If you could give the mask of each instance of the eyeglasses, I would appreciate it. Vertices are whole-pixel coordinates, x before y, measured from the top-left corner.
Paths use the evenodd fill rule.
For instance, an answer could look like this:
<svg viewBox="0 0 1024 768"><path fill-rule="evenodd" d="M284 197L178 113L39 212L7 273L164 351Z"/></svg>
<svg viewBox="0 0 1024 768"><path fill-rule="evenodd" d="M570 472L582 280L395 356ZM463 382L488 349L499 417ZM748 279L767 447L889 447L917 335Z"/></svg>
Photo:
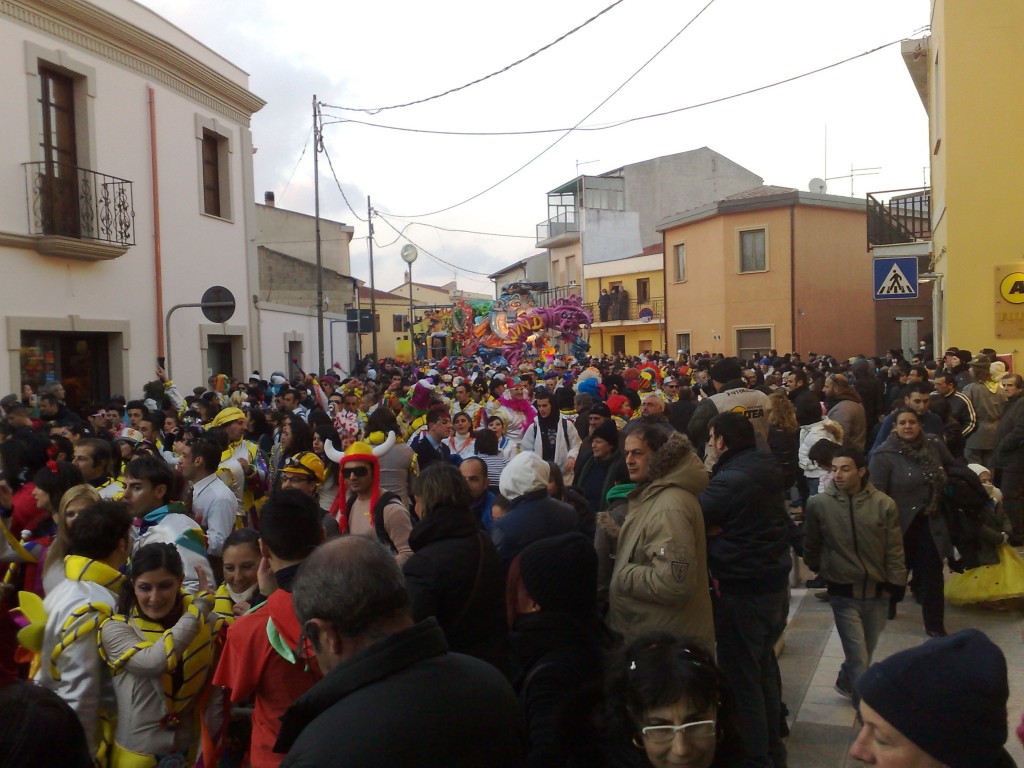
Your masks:
<svg viewBox="0 0 1024 768"><path fill-rule="evenodd" d="M351 476L358 478L363 478L369 475L370 471L368 467L346 467L341 470L342 476L346 478Z"/></svg>
<svg viewBox="0 0 1024 768"><path fill-rule="evenodd" d="M672 741L677 733L683 733L685 740L712 737L716 734L716 722L712 720L704 720L676 726L672 725L654 726L645 727L641 729L642 736L652 743L668 743Z"/></svg>

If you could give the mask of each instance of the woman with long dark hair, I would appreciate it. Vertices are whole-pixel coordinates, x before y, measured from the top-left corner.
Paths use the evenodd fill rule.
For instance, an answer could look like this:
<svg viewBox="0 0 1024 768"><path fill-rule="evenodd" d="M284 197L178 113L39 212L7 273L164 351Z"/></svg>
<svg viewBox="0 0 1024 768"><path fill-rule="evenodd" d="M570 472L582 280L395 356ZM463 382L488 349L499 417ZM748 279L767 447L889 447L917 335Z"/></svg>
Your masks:
<svg viewBox="0 0 1024 768"><path fill-rule="evenodd" d="M667 633L655 632L639 637L619 652L611 662L607 680L607 707L610 765L665 767L683 765L692 768L744 768L744 753L736 716L735 700L727 681L708 651L695 641L679 639Z"/></svg>
<svg viewBox="0 0 1024 768"><path fill-rule="evenodd" d="M313 431L313 453L322 461L325 468L325 479L318 487L317 491L318 499L321 509L326 513L330 511L339 490L339 470L338 465L327 457L324 448L325 443L329 442L333 445L340 445L341 439L333 424L329 422L317 424Z"/></svg>
<svg viewBox="0 0 1024 768"><path fill-rule="evenodd" d="M281 471L287 458L304 451L313 452L313 431L302 417L290 412L283 418L281 430L281 441L273 447L271 466L271 487L275 490L280 486Z"/></svg>
<svg viewBox="0 0 1024 768"><path fill-rule="evenodd" d="M213 611L214 601L204 574L199 570L200 591L193 597L182 590L184 571L181 557L173 544L155 543L141 547L132 558L128 584L121 590L116 613L100 629L101 653L113 675L118 717L110 765L114 768L148 768L166 760L170 764L192 765L199 745L200 698L206 691L213 668L217 634L224 621ZM217 703L209 702L208 711L217 711Z"/></svg>
<svg viewBox="0 0 1024 768"><path fill-rule="evenodd" d="M947 480L946 466L955 461L940 438L923 432L918 414L910 408L901 407L896 412L893 430L884 443L873 451L869 464L871 479L876 488L892 498L899 509L907 568L912 571L915 594L921 603L926 633L931 637L947 635L944 625L943 560L953 557L953 547L943 511Z"/></svg>

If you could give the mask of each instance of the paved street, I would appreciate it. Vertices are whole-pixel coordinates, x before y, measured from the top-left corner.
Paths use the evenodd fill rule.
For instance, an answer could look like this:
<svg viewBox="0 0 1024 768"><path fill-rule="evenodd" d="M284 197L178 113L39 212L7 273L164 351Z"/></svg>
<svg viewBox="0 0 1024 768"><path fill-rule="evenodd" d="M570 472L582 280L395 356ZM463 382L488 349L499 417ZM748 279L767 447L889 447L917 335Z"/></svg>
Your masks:
<svg viewBox="0 0 1024 768"><path fill-rule="evenodd" d="M791 601L791 617L780 662L784 688L783 697L790 710L791 735L788 740L789 768L826 768L864 765L846 755L856 732L853 708L833 688L843 653L829 605L814 598L813 590L794 589ZM969 627L981 628L1002 648L1007 658L1010 684L1009 717L1011 734L1008 749L1018 765L1024 766L1024 748L1013 733L1024 709L1024 639L1022 635L1022 616L1019 610L1001 613L978 609L960 608L947 604L946 627L949 633ZM889 622L880 639L876 660L920 643L926 640L918 604L908 595L895 620Z"/></svg>

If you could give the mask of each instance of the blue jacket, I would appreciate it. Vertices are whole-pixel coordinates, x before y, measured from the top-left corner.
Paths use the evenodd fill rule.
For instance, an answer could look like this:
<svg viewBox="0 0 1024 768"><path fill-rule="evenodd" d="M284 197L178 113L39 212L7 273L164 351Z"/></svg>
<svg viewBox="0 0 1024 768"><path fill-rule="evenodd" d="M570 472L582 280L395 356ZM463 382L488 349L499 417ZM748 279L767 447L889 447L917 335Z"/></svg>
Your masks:
<svg viewBox="0 0 1024 768"><path fill-rule="evenodd" d="M579 532L579 515L571 505L549 497L546 487L524 495L512 500L508 514L493 522L490 530L492 539L507 570L513 559L527 546L535 541L569 532Z"/></svg>

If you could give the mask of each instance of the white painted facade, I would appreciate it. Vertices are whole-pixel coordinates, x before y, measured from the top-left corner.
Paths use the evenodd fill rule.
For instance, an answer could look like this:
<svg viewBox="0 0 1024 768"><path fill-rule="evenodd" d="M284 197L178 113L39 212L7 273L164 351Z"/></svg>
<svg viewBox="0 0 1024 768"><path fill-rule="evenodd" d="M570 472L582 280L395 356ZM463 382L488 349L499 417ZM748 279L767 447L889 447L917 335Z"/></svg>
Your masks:
<svg viewBox="0 0 1024 768"><path fill-rule="evenodd" d="M299 375L292 361L297 359L303 371L315 374L318 367L317 319L315 309L305 310L290 306L261 302L259 306L258 321L263 367L259 369L264 379L268 379L274 371L283 372L289 379ZM328 370L335 365L346 374L351 368L350 346L345 314L325 312L323 329L325 366Z"/></svg>
<svg viewBox="0 0 1024 768"><path fill-rule="evenodd" d="M259 363L251 296L255 291L255 246L245 233L253 227L252 139L248 121L264 103L249 91L247 74L152 12L130 0L105 0L102 7L80 0L6 0L0 4L0 93L4 94L4 139L0 150L0 297L6 354L0 356L0 393L20 391L25 365L36 379L60 380L84 400L118 394L137 396L153 375L166 313L177 304L199 302L204 290L216 284L230 289L238 305L227 324L210 324L197 308L181 308L171 320L173 378L187 391L219 372L243 378ZM131 181L135 244L127 247L95 242L90 237L47 237L32 214L35 199L25 164L44 160L42 107L40 103L41 67L73 78L77 166ZM204 130L217 135L220 149L220 217L204 212L202 149ZM163 316L157 312L157 216L159 221Z"/></svg>

